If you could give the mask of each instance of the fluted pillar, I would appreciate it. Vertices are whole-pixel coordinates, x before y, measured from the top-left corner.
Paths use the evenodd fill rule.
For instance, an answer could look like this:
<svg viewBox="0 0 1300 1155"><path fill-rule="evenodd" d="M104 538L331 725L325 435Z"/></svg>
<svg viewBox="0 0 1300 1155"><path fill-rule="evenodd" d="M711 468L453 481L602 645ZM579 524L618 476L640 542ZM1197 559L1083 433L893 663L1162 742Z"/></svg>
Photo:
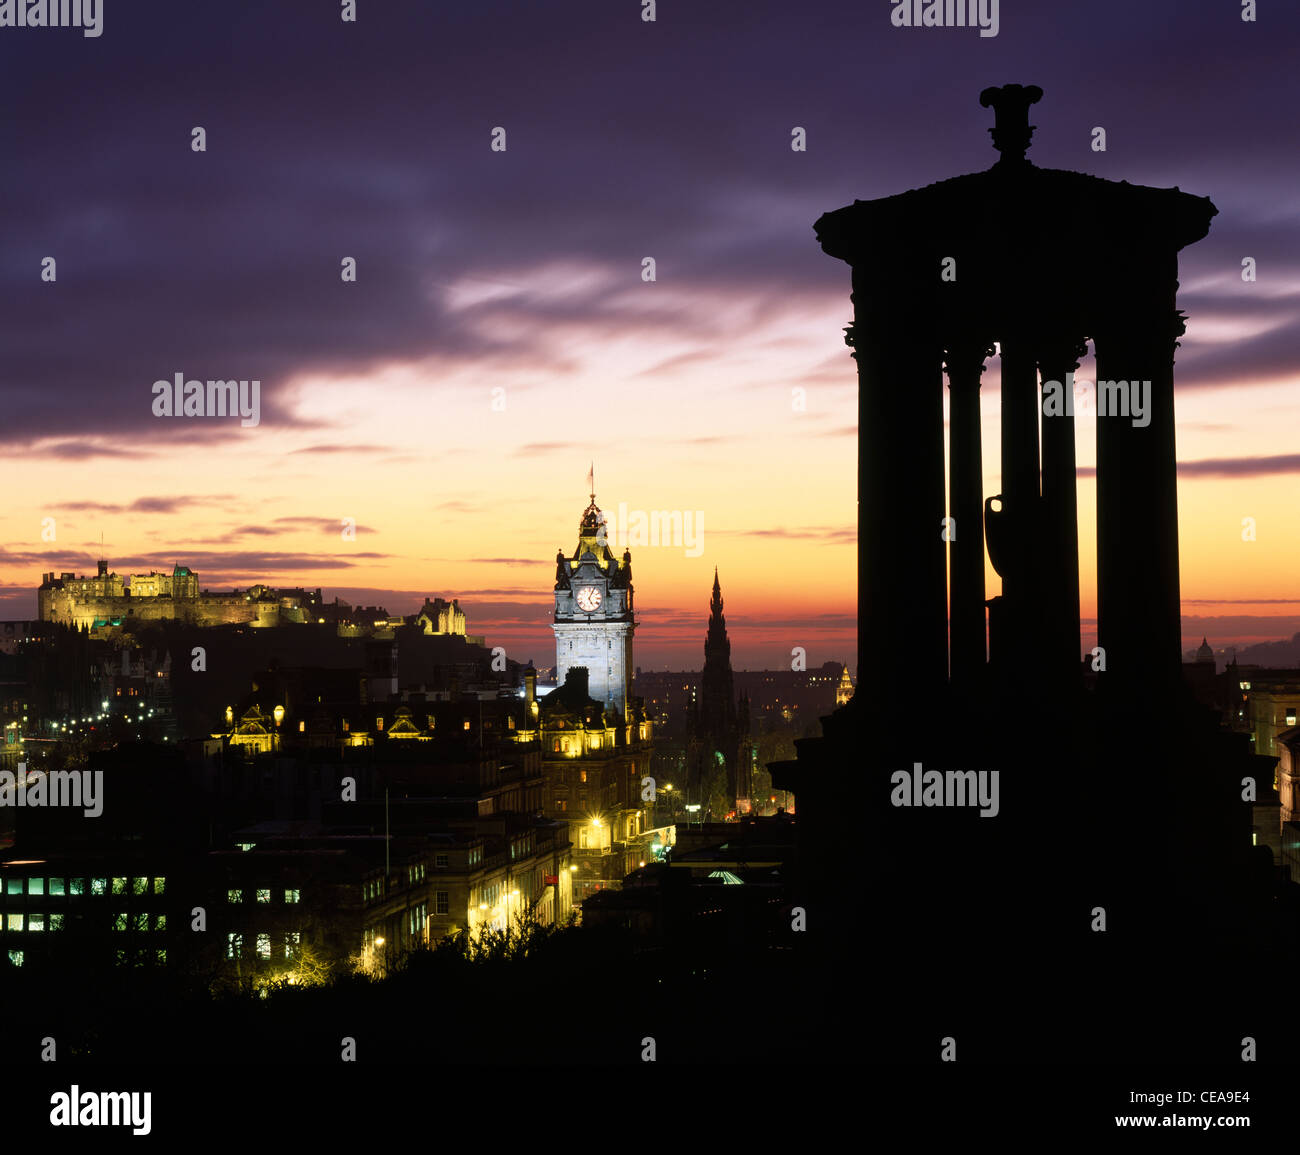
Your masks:
<svg viewBox="0 0 1300 1155"><path fill-rule="evenodd" d="M942 346L923 314L898 308L887 294L862 286L855 272L855 318L851 334L859 374L859 674L873 702L917 703L947 681L947 616L945 544L942 537L944 494L942 390Z"/></svg>
<svg viewBox="0 0 1300 1155"><path fill-rule="evenodd" d="M1044 650L1051 677L1073 684L1081 679L1080 593L1075 432L1072 375L1087 350L1087 343L1064 337L1042 343L1039 364L1043 384L1041 496L1039 521L1043 559L1039 574L1046 597L1042 600ZM1048 390L1052 381L1058 386L1053 399Z"/></svg>
<svg viewBox="0 0 1300 1155"><path fill-rule="evenodd" d="M969 339L952 345L946 352L945 367L949 380L949 512L956 528L949 545L949 604L950 672L954 686L966 687L979 683L986 667L985 580L980 402L980 382L985 360L994 353L987 341Z"/></svg>
<svg viewBox="0 0 1300 1155"><path fill-rule="evenodd" d="M1035 576L1034 551L1040 491L1037 363L1030 335L1014 334L1001 343L1001 433L1002 477L1001 510L996 514L1001 549L994 560L1002 577L1002 594L999 606L1001 652L997 660L1005 676L1019 676L1036 663L1035 633L1039 592Z"/></svg>
<svg viewBox="0 0 1300 1155"><path fill-rule="evenodd" d="M1181 622L1173 384L1173 354L1184 323L1172 306L1176 281L1171 277L1157 299L1132 303L1096 333L1097 371L1097 513L1099 645L1105 650L1106 670L1103 681L1123 693L1169 691L1181 677ZM1124 381L1122 389L1107 384Z"/></svg>

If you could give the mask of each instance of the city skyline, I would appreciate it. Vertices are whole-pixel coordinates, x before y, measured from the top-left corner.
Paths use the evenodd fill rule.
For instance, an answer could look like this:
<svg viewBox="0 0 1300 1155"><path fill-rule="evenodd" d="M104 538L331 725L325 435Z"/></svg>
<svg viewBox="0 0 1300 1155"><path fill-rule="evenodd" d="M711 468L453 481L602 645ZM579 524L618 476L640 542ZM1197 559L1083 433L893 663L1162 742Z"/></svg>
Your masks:
<svg viewBox="0 0 1300 1155"><path fill-rule="evenodd" d="M1183 649L1279 640L1300 631L1293 505L1300 462L1282 435L1297 422L1300 264L1289 214L1299 173L1270 80L1255 80L1227 102L1209 86L1132 112L1134 95L1214 67L1259 66L1285 42L1209 5L1180 12L1177 55L1151 52L1172 31L1158 14L1104 3L1082 28L1028 11L985 40L969 29L898 30L912 54L890 55L888 36L861 38L873 15L849 8L825 14L826 66L777 32L782 10L773 4L681 14L691 35L655 39L664 26L580 3L572 17L584 31L536 56L549 16L538 12L376 13L355 27L359 70L380 50L395 87L358 95L333 58L339 31L292 4L276 15L303 48L287 81L281 43L248 35L238 89L214 63L254 17L198 15L192 61L169 63L163 9L115 10L98 40L34 35L3 81L11 100L40 106L45 120L14 125L15 180L4 204L27 227L4 238L11 353L0 373L5 395L0 618L31 618L40 572L92 571L100 546L119 570L189 564L213 590L254 582L321 587L348 600L410 613L427 596L459 597L480 634L537 661L549 631L548 576L556 547L569 548L592 458L601 507L704 513L703 548L633 547L643 618L637 653L644 667L699 665L713 567L723 575L739 666L773 665L800 644L814 664L854 653L856 377L839 333L849 318L846 277L812 243L810 222L835 205L990 166L985 118L965 94L1045 53L1079 54L1104 41L1085 86L1058 84L1036 114L1035 163L1207 194L1221 209L1206 240L1184 253L1179 300L1189 320L1176 363ZM153 383L176 376L260 381L260 421L153 416ZM1095 629L1093 422L1082 416L1078 434L1082 636ZM985 493L999 491L997 363L982 386ZM177 105L111 83L121 69L186 92ZM72 71L103 94L94 109L70 98ZM129 125L109 158L94 145L115 117ZM942 82L918 89L906 79L918 68ZM207 128L207 152L191 151L193 126ZM603 108L589 109L582 94L599 82ZM667 63L679 77L670 93L657 86ZM1107 152L1092 150L1097 125L1109 128ZM57 259L57 281L40 280L45 257ZM355 541L339 540L343 518L356 520ZM493 128L506 128L506 151L492 151ZM356 282L340 279L344 259L356 259ZM44 518L56 519L57 541L42 541ZM790 148L794 128L806 130L806 152ZM1092 380L1091 349L1076 376ZM327 130L312 111L333 107Z"/></svg>

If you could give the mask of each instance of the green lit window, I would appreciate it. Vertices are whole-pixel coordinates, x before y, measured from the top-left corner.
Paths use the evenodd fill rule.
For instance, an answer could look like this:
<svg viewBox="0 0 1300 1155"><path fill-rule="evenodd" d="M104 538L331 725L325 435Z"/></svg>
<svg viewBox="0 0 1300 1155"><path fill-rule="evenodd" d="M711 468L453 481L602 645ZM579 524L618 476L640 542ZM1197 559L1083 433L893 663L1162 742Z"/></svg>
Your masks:
<svg viewBox="0 0 1300 1155"><path fill-rule="evenodd" d="M23 965L24 953L20 950L8 950L8 957L9 961L13 966L20 967Z"/></svg>
<svg viewBox="0 0 1300 1155"><path fill-rule="evenodd" d="M6 882L6 893L11 894L23 894L23 878L9 877Z"/></svg>
<svg viewBox="0 0 1300 1155"><path fill-rule="evenodd" d="M113 930L121 932L126 931L127 927L128 916L124 911L114 916Z"/></svg>
<svg viewBox="0 0 1300 1155"><path fill-rule="evenodd" d="M259 903L270 903L271 899L271 893L270 889L264 889L260 888L256 890L256 901Z"/></svg>
<svg viewBox="0 0 1300 1155"><path fill-rule="evenodd" d="M107 880L103 878L96 878L91 880L91 892L92 896L104 896L107 892Z"/></svg>
<svg viewBox="0 0 1300 1155"><path fill-rule="evenodd" d="M83 896L85 891L85 880L80 878L69 879L69 891L72 896Z"/></svg>
<svg viewBox="0 0 1300 1155"><path fill-rule="evenodd" d="M166 914L159 914L154 916L154 930L157 932L161 932L166 930Z"/></svg>
<svg viewBox="0 0 1300 1155"><path fill-rule="evenodd" d="M258 934L256 940L256 952L258 958L267 959L271 958L271 946L269 934Z"/></svg>
<svg viewBox="0 0 1300 1155"><path fill-rule="evenodd" d="M165 883L166 881L164 877L158 877L153 880L153 893L156 895L162 895L165 891Z"/></svg>
<svg viewBox="0 0 1300 1155"><path fill-rule="evenodd" d="M48 894L56 896L63 896L65 893L65 880L61 878L50 878L48 881Z"/></svg>
<svg viewBox="0 0 1300 1155"><path fill-rule="evenodd" d="M64 927L64 915L61 913L51 913L49 916L49 929L52 931L61 931Z"/></svg>
<svg viewBox="0 0 1300 1155"><path fill-rule="evenodd" d="M297 955L300 943L300 936L299 932L290 932L285 935L285 954L286 958L291 958Z"/></svg>
<svg viewBox="0 0 1300 1155"><path fill-rule="evenodd" d="M29 913L27 917L27 929L31 932L41 932L45 931L45 915L42 913Z"/></svg>
<svg viewBox="0 0 1300 1155"><path fill-rule="evenodd" d="M166 965L166 949L159 949L155 951L155 961L157 965Z"/></svg>
<svg viewBox="0 0 1300 1155"><path fill-rule="evenodd" d="M242 934L235 932L228 933L227 958L232 959L242 957Z"/></svg>
<svg viewBox="0 0 1300 1155"><path fill-rule="evenodd" d="M23 931L23 915L20 913L11 913L6 915L5 922L5 928L9 931Z"/></svg>
<svg viewBox="0 0 1300 1155"><path fill-rule="evenodd" d="M143 933L148 930L148 915L145 913L137 913L132 918L132 930L136 932Z"/></svg>
<svg viewBox="0 0 1300 1155"><path fill-rule="evenodd" d="M228 889L228 903L235 904L242 903L243 899L243 893L241 889Z"/></svg>
<svg viewBox="0 0 1300 1155"><path fill-rule="evenodd" d="M296 889L286 889L284 892L284 900L286 904L297 904L300 900L300 890Z"/></svg>
<svg viewBox="0 0 1300 1155"><path fill-rule="evenodd" d="M112 880L112 894L117 895L121 895L127 893L127 878L123 877L114 877Z"/></svg>
<svg viewBox="0 0 1300 1155"><path fill-rule="evenodd" d="M135 895L141 895L145 894L147 889L148 879L144 877L136 877L131 880L132 886L132 893Z"/></svg>
<svg viewBox="0 0 1300 1155"><path fill-rule="evenodd" d="M33 877L28 879L28 895L43 895L45 892L45 879Z"/></svg>

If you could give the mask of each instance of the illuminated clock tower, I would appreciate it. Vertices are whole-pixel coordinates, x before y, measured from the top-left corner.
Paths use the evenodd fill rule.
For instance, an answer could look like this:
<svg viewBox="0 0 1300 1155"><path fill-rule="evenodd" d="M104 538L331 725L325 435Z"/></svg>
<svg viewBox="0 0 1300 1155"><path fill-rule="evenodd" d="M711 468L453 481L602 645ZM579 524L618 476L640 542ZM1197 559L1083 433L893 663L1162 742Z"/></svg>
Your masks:
<svg viewBox="0 0 1300 1155"><path fill-rule="evenodd" d="M593 492L580 524L578 545L571 559L557 550L556 565L554 630L556 638L557 680L562 685L570 668L581 666L588 670L589 696L626 719L633 666L632 652L634 625L630 551L625 550L620 562L608 548L605 516L596 505Z"/></svg>

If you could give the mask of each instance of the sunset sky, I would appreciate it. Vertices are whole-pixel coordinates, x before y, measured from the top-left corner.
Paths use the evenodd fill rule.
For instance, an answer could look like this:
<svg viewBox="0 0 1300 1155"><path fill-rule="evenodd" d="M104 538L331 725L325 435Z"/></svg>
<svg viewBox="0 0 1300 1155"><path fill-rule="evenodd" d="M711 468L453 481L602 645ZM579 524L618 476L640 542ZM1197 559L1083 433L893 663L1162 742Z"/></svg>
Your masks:
<svg viewBox="0 0 1300 1155"><path fill-rule="evenodd" d="M851 317L849 267L820 252L811 225L828 210L988 167L995 159L978 93L992 83L1040 84L1032 162L1211 197L1219 211L1206 238L1181 254L1179 303L1189 321L1176 366L1184 648L1278 639L1300 631L1300 93L1294 70L1300 8L1262 4L1258 24L1242 23L1237 3L1181 0L1001 5L1000 31L892 28L888 0L662 2L646 24L639 0L440 4L361 1L353 25L327 0L251 5L105 0L102 37L55 29L0 29L0 220L0 618L33 618L42 571L93 572L100 545L118 573L187 564L214 590L264 580L412 613L426 596L459 597L471 631L520 659L554 662L550 621L555 549L574 550L590 463L603 509L701 511L702 552L667 544L632 549L638 615L636 662L644 668L699 667L714 566L721 575L736 668L787 665L792 646L806 647L809 664L853 659L856 646L856 376L841 330ZM152 383L175 376L261 380L261 422L152 416ZM1078 421L1084 636L1095 632L1093 420ZM997 363L984 376L985 494L999 491ZM1107 128L1108 151L1091 151L1092 127ZM340 281L342 258L357 259L357 282ZM207 152L191 151L192 127L206 128ZM793 127L807 129L807 152L790 150ZM57 283L41 282L41 261L56 258ZM1242 258L1256 258L1258 280L1242 282ZM491 151L494 126L506 128L506 152ZM58 540L42 542L42 519L53 517ZM793 410L792 387L806 389L806 412Z"/></svg>

